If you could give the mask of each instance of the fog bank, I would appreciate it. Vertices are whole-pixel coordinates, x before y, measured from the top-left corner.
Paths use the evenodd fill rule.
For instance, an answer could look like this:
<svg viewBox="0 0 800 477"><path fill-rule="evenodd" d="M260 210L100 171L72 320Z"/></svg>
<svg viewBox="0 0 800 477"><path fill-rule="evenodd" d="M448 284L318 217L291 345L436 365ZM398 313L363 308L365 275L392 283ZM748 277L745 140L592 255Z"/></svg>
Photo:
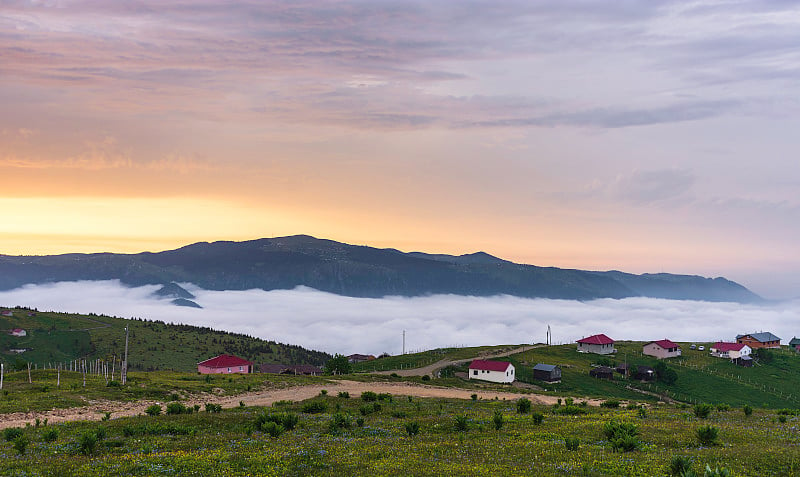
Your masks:
<svg viewBox="0 0 800 477"><path fill-rule="evenodd" d="M208 291L186 283L182 285L195 295L202 309L175 306L167 299L152 296L160 285L129 288L116 281L86 281L24 286L15 290L0 292L0 306L26 306L48 311L103 314L189 324L242 333L332 353L400 353L402 349L402 331L406 329L406 350L420 350L450 346L467 346L538 342L545 342L547 326L551 326L554 343L567 343L591 334L604 333L617 340L652 340L666 338L678 341L732 340L736 334L763 330L775 333L786 343L800 332L800 301L766 305L665 300L648 298L604 299L582 302L565 300L531 299L508 296L478 297L439 295L424 297L386 297L378 299L345 297L302 287L291 290Z"/></svg>

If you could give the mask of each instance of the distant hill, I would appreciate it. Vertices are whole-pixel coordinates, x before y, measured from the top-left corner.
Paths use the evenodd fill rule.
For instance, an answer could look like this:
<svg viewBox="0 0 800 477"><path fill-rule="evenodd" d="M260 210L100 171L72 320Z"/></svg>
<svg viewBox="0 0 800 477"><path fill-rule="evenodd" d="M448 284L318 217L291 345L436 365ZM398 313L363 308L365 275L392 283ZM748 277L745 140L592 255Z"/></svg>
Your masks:
<svg viewBox="0 0 800 477"><path fill-rule="evenodd" d="M443 294L486 296L505 294L517 296L583 300L599 298L621 298L639 296L717 301L754 302L762 299L743 286L725 279L665 274L634 275L616 271L597 272L518 264L481 252L458 256L411 252L352 245L301 235L239 242L222 241L212 243L202 242L160 253L118 254L107 253L42 256L0 256L0 289L13 289L25 284L65 281L118 279L126 285L164 284L163 295L187 299L172 284L188 282L209 290L290 289L301 285L336 294L355 297L412 296Z"/></svg>
<svg viewBox="0 0 800 477"><path fill-rule="evenodd" d="M91 314L87 315L36 311L24 308L13 308L11 316L0 316L0 361L11 367L18 361L40 364L63 362L79 358L111 360L114 355L118 361L124 352L125 326L130 327L129 344L129 361L131 370L170 370L194 372L198 362L222 354L234 354L259 364L270 363L323 365L331 356L326 353L244 335L188 325L175 325L157 321L118 318ZM25 329L27 333L24 337L10 336L7 331L15 328Z"/></svg>

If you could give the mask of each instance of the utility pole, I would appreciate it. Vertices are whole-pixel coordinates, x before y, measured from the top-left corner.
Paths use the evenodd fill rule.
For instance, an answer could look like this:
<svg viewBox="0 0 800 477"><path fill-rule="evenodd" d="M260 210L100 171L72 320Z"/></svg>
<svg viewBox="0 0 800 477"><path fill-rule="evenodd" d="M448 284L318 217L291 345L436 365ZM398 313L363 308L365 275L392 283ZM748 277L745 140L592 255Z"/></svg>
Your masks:
<svg viewBox="0 0 800 477"><path fill-rule="evenodd" d="M402 333L403 338L402 355L406 354L405 337L406 332L404 329Z"/></svg>
<svg viewBox="0 0 800 477"><path fill-rule="evenodd" d="M552 339L551 328L549 324L548 323L547 330L546 344L549 346L552 344Z"/></svg>
<svg viewBox="0 0 800 477"><path fill-rule="evenodd" d="M126 326L125 329L126 334L125 339L125 346L123 366L121 370L121 379L122 385L126 385L127 376L128 354L128 346L129 330L129 326Z"/></svg>

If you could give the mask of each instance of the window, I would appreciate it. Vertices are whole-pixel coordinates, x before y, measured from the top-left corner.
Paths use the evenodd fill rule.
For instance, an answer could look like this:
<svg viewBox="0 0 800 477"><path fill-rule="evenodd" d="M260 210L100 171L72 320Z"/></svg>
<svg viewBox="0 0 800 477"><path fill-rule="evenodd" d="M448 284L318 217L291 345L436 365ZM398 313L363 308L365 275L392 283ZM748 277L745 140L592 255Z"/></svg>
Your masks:
<svg viewBox="0 0 800 477"><path fill-rule="evenodd" d="M230 373L231 372L231 368L227 368L227 372Z"/></svg>
<svg viewBox="0 0 800 477"><path fill-rule="evenodd" d="M243 367L241 365L239 368L239 371L243 371Z"/></svg>
<svg viewBox="0 0 800 477"><path fill-rule="evenodd" d="M473 375L478 375L478 370L474 370L473 373Z"/></svg>

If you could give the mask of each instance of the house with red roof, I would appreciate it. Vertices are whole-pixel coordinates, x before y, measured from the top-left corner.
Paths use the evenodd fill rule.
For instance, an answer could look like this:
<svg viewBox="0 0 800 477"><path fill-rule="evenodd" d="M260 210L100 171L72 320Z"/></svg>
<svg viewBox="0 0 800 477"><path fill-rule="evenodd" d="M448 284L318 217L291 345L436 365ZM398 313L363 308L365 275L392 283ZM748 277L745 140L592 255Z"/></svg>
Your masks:
<svg viewBox="0 0 800 477"><path fill-rule="evenodd" d="M198 373L203 374L231 374L235 373L248 374L252 372L253 362L231 355L224 354L198 363Z"/></svg>
<svg viewBox="0 0 800 477"><path fill-rule="evenodd" d="M600 354L611 354L617 351L614 347L614 340L603 334L599 334L583 338L577 341L577 351L580 352Z"/></svg>
<svg viewBox="0 0 800 477"><path fill-rule="evenodd" d="M27 334L26 330L18 328L14 329L13 329L8 333L12 336L19 337L25 337Z"/></svg>
<svg viewBox="0 0 800 477"><path fill-rule="evenodd" d="M643 347L643 354L655 357L659 359L663 359L681 356L681 349L679 345L667 339L662 340L647 342Z"/></svg>
<svg viewBox="0 0 800 477"><path fill-rule="evenodd" d="M0 316L13 317L13 311L11 310L4 310L0 311Z"/></svg>
<svg viewBox="0 0 800 477"><path fill-rule="evenodd" d="M515 368L510 362L483 360L476 359L469 365L468 378L498 383L512 383L515 379Z"/></svg>
<svg viewBox="0 0 800 477"><path fill-rule="evenodd" d="M734 360L736 360L750 355L753 349L743 343L739 343L723 342L719 341L710 347L710 351L712 356Z"/></svg>

